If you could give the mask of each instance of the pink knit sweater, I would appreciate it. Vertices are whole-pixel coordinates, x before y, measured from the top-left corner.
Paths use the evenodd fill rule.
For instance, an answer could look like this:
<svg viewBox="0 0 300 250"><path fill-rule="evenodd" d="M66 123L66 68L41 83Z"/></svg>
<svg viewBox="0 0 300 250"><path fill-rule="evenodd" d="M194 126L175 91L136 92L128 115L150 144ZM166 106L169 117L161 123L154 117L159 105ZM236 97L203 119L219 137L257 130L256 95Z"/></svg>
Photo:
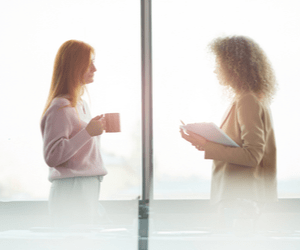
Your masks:
<svg viewBox="0 0 300 250"><path fill-rule="evenodd" d="M82 176L93 176L98 175L103 176L107 174L107 172L103 164L100 152L100 136L91 137L88 133L85 128L91 119L91 115L86 102L79 103L77 106L77 112L75 108L68 106L70 103L68 99L64 98L55 98L46 112L41 122L41 127L43 142L44 157L46 162L49 167L49 180Z"/></svg>

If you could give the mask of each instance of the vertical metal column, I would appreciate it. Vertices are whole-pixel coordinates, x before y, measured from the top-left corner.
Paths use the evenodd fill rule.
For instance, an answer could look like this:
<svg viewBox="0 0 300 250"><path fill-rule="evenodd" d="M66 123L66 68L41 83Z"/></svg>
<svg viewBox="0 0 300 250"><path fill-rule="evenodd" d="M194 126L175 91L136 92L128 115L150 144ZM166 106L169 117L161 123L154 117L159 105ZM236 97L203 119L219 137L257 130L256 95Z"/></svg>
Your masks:
<svg viewBox="0 0 300 250"><path fill-rule="evenodd" d="M152 199L153 191L153 147L152 140L153 142L152 115L152 51L151 28L151 0L141 0L141 50L142 90L142 157L143 161L142 178L142 199L139 205L139 240L138 244L139 250L148 250L149 222L149 206Z"/></svg>
<svg viewBox="0 0 300 250"><path fill-rule="evenodd" d="M142 197L143 201L152 199L153 187L153 148L152 141L153 143L152 116L152 57L151 16L151 0L141 0L141 29L142 69L142 119L143 161L143 188Z"/></svg>

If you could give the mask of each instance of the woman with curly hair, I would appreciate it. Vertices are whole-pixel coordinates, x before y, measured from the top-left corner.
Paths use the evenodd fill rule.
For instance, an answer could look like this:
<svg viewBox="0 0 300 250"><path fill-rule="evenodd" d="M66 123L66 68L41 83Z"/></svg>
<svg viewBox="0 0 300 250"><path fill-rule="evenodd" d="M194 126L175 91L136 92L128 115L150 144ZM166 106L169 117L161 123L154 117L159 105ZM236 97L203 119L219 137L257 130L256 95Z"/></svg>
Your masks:
<svg viewBox="0 0 300 250"><path fill-rule="evenodd" d="M232 103L225 115L220 127L227 135L237 143L240 147L231 147L211 142L200 136L190 131L184 132L181 128L181 134L183 138L191 143L197 150L204 151L206 159L213 159L211 190L211 200L213 204L218 204L220 208L229 207L235 207L244 204L252 204L253 208L252 212L255 214L262 203L277 201L276 160L276 147L274 131L269 107L276 89L276 80L271 66L263 50L252 39L241 36L218 38L210 43L209 48L216 57L216 68L215 72L221 85L225 86L231 94Z"/></svg>

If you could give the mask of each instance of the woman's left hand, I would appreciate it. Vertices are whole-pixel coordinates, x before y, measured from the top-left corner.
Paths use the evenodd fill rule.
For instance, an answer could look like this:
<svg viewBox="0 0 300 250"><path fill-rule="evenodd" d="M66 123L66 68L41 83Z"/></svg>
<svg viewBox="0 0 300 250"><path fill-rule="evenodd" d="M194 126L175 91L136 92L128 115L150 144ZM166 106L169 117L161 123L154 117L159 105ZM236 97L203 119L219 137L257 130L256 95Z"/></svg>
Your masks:
<svg viewBox="0 0 300 250"><path fill-rule="evenodd" d="M102 134L106 128L106 121L103 115L99 115L101 116L97 116L92 119L91 120L86 127L87 132L91 135L89 136L97 136Z"/></svg>
<svg viewBox="0 0 300 250"><path fill-rule="evenodd" d="M189 142L199 150L202 151L204 151L204 147L207 141L205 138L199 135L188 130L186 132L182 129L180 129L181 137Z"/></svg>

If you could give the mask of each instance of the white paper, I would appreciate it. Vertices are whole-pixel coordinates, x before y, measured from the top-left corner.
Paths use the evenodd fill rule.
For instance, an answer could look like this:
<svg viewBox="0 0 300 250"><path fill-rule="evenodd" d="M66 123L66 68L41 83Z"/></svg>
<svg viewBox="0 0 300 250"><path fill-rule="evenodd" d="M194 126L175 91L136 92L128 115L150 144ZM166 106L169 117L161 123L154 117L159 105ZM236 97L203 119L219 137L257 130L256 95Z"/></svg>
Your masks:
<svg viewBox="0 0 300 250"><path fill-rule="evenodd" d="M204 123L194 123L181 126L182 129L188 130L200 135L209 141L221 144L228 146L236 147L240 146L232 140L228 135L212 122L210 123L202 122Z"/></svg>

